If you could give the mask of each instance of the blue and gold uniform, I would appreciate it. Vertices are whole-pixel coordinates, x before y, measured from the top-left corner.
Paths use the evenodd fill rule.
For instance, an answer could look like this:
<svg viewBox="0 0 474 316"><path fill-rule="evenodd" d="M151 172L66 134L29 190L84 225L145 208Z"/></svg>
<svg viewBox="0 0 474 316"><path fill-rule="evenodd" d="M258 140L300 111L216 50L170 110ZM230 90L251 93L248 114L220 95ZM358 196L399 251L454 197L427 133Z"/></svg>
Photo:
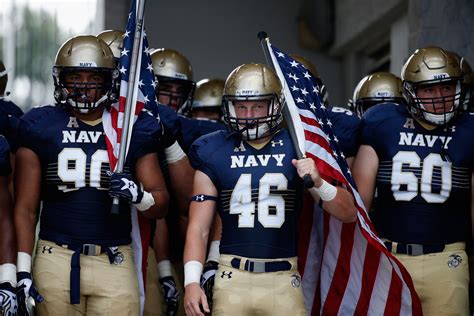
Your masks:
<svg viewBox="0 0 474 316"><path fill-rule="evenodd" d="M296 315L305 314L300 285L300 279L297 269L297 226L301 208L302 181L291 162L296 157L288 130L282 129L275 133L272 138L264 147L257 149L242 139L240 134L223 131L218 131L200 138L192 145L189 155L193 167L207 175L214 184L218 192L217 210L222 220L222 232L219 265L215 280L212 312L219 315L229 313L228 307L235 313L250 313L256 305L263 310L293 310ZM274 298L285 294L287 304L284 308L274 302ZM256 302L242 302L249 295L256 298ZM252 284L251 290L247 287Z"/></svg>
<svg viewBox="0 0 474 316"><path fill-rule="evenodd" d="M31 109L20 120L18 130L20 147L25 147L33 151L39 159L41 167L41 207L39 239L33 270L33 275L39 291L51 304L39 304L38 311L43 314L53 313L65 315L71 308L83 310L107 308L99 303L101 297L121 310L126 314L134 314L138 301L138 288L131 246L131 223L130 204L121 202L120 215L111 215L112 199L109 195L110 170L109 161L102 122L83 122L70 113L70 109L60 106L44 106ZM147 154L156 152L161 134L161 127L157 119L147 111L142 111L134 125L125 167L132 175L137 160ZM108 288L106 297L103 288L101 284ZM57 302L68 302L61 305ZM95 274L91 280L91 273Z"/></svg>
<svg viewBox="0 0 474 316"><path fill-rule="evenodd" d="M471 180L474 164L474 147L469 145L474 129L474 117L466 112L451 120L450 125L437 127L431 130L425 128L411 116L406 107L395 104L381 104L369 109L362 118L362 144L371 146L377 154L379 162L376 185L378 195L375 207L375 226L381 237L385 239L387 248L392 251L405 266L412 276L417 292L421 298L424 314L451 315L455 309L455 314L465 310L468 305L468 286L469 280L468 261L464 246L471 238Z"/></svg>

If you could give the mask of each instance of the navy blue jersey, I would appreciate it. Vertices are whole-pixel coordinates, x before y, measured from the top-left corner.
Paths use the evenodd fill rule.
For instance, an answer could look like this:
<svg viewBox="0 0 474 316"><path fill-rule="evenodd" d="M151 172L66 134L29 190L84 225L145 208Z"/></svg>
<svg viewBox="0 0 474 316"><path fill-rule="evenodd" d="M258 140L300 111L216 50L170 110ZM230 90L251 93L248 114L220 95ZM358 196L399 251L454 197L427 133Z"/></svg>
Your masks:
<svg viewBox="0 0 474 316"><path fill-rule="evenodd" d="M331 107L328 111L328 117L331 121L334 132L339 141L339 146L346 158L354 157L358 150L360 143L360 118L351 111L347 109L340 107Z"/></svg>
<svg viewBox="0 0 474 316"><path fill-rule="evenodd" d="M129 205L122 203L120 215L110 215L111 201L108 191L110 177L107 173L110 169L102 123L93 126L85 123L75 117L65 108L54 106L43 106L31 110L20 119L19 128L19 145L33 150L39 158L42 172L41 195L43 206L41 217L40 238L61 243L91 243L103 245L117 245L130 243L130 232L131 226ZM158 120L147 112L143 111L135 123L124 170L132 172L138 158L150 153L155 152L161 131Z"/></svg>
<svg viewBox="0 0 474 316"><path fill-rule="evenodd" d="M0 97L0 134L4 135L9 143L11 151L16 151L16 129L18 122L19 117L23 116L23 112L17 105L10 101Z"/></svg>
<svg viewBox="0 0 474 316"><path fill-rule="evenodd" d="M379 161L379 167L376 183L378 195L375 207L375 225L381 236L394 241L405 243L432 244L444 244L467 240L470 236L471 178L474 160L474 146L470 146L474 132L474 117L466 113L457 118L446 131L443 126L430 131L422 127L407 111L406 107L393 104L385 104L372 107L364 115L362 121L362 143L369 145L376 151Z"/></svg>
<svg viewBox="0 0 474 316"><path fill-rule="evenodd" d="M201 120L186 118L188 117L178 116L180 124L181 130L180 144L185 152L188 152L193 142L200 137L207 134L220 130L224 130L225 126L219 123L208 120Z"/></svg>
<svg viewBox="0 0 474 316"><path fill-rule="evenodd" d="M10 158L10 148L8 142L5 137L0 135L0 176L5 176L5 177L9 175L11 171Z"/></svg>
<svg viewBox="0 0 474 316"><path fill-rule="evenodd" d="M270 142L260 149L256 149L247 143L239 140L239 135L230 133L226 131L218 131L198 139L192 146L189 154L190 160L194 168L203 172L212 180L219 193L218 210L222 220L222 236L220 244L220 253L255 258L279 258L296 256L297 227L298 219L301 208L301 198L302 182L290 160L296 157L288 131L284 129L276 133Z"/></svg>

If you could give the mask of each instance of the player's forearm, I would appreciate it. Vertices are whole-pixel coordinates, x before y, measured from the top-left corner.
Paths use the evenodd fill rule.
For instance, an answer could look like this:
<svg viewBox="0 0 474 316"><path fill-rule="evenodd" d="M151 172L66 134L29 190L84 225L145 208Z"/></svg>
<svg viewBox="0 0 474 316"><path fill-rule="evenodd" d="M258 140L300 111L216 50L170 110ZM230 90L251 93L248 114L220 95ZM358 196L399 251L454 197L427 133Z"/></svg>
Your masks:
<svg viewBox="0 0 474 316"><path fill-rule="evenodd" d="M194 170L191 166L187 157L185 155L183 158L176 162L168 165L169 172L171 180L171 185L172 189L175 194L177 201L178 208L180 215L184 216L188 215L189 208L189 204L192 196L192 188L193 190L192 180L194 176Z"/></svg>
<svg viewBox="0 0 474 316"><path fill-rule="evenodd" d="M183 258L184 262L193 261L198 261L202 263L205 261L206 250L209 233L209 231L206 232L201 229L201 227L193 223L189 223L188 227L185 246L184 250L184 254Z"/></svg>
<svg viewBox="0 0 474 316"><path fill-rule="evenodd" d="M336 193L335 197L329 200L323 200L322 208L332 215L337 218L343 222L353 222L356 220L357 212L352 195L345 189L340 187L336 187Z"/></svg>
<svg viewBox="0 0 474 316"><path fill-rule="evenodd" d="M167 223L165 219L160 219L156 221L156 227L154 237L153 245L153 249L155 254L156 262L159 262L170 258L169 247L169 233Z"/></svg>
<svg viewBox="0 0 474 316"><path fill-rule="evenodd" d="M143 211L143 216L144 214L147 218L154 219L159 219L165 217L168 211L169 199L169 195L167 191L165 190L154 190L156 191L148 192L152 195L153 199L153 203L148 209L144 210Z"/></svg>
<svg viewBox="0 0 474 316"><path fill-rule="evenodd" d="M16 264L16 256L17 252L16 245L16 239L13 219L11 214L5 214L7 213L11 213L11 210L5 210L1 209L0 212L1 215L0 220L0 231L2 235L0 239L0 264L9 263Z"/></svg>
<svg viewBox="0 0 474 316"><path fill-rule="evenodd" d="M16 205L14 213L14 219L16 232L16 236L18 248L18 252L24 252L32 255L35 239L35 235L37 219L36 209L32 209L27 207L17 206Z"/></svg>

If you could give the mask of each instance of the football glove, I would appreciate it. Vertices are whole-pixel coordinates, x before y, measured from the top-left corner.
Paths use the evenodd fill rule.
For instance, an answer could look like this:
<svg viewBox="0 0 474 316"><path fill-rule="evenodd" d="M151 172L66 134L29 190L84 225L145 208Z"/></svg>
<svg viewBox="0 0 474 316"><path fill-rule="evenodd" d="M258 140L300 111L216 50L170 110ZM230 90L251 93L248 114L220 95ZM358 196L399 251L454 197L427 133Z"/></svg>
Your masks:
<svg viewBox="0 0 474 316"><path fill-rule="evenodd" d="M172 316L177 315L179 307L179 303L180 295L175 282L173 276L168 276L160 279L159 278L159 282L163 290L163 297L167 306L166 316Z"/></svg>
<svg viewBox="0 0 474 316"><path fill-rule="evenodd" d="M212 310L213 287L214 287L215 275L217 271L218 267L218 262L210 260L211 261L206 262L203 268L203 273L202 273L200 285L206 295L210 310L211 308Z"/></svg>
<svg viewBox="0 0 474 316"><path fill-rule="evenodd" d="M116 197L124 199L132 203L137 204L141 202L143 198L144 194L144 190L142 185L140 184L137 185L134 181L131 175L126 173L113 173L110 180L109 195L112 197Z"/></svg>
<svg viewBox="0 0 474 316"><path fill-rule="evenodd" d="M0 283L0 315L5 316L13 316L17 315L17 301L16 292L12 285L8 282L2 282L4 283Z"/></svg>
<svg viewBox="0 0 474 316"><path fill-rule="evenodd" d="M26 272L17 272L17 279L18 280L17 289L18 315L23 316L29 316L33 314L33 308L36 302L41 303L45 300L39 293L33 283L30 273Z"/></svg>

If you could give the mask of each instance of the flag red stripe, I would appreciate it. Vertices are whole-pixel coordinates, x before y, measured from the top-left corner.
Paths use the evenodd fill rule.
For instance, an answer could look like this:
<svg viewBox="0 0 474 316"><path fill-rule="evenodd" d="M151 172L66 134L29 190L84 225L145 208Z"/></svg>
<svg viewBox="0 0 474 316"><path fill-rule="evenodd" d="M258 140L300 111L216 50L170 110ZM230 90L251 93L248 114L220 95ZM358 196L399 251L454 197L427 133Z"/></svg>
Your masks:
<svg viewBox="0 0 474 316"><path fill-rule="evenodd" d="M337 315L342 301L343 295L340 294L345 292L349 278L350 273L351 257L354 240L354 232L356 223L344 223L342 226L340 239L341 241L339 254L333 277L331 283L323 308L322 313L324 315Z"/></svg>
<svg viewBox="0 0 474 316"><path fill-rule="evenodd" d="M392 277L391 281L388 295L384 313L385 316L395 316L400 315L401 305L402 299L401 295L402 291L402 281L396 273L392 273Z"/></svg>
<svg viewBox="0 0 474 316"><path fill-rule="evenodd" d="M363 271L362 276L363 276L362 280L360 296L355 310L355 315L367 315L370 299L371 298L378 270L379 263L381 252L379 251L369 243L367 243L367 246L364 259Z"/></svg>
<svg viewBox="0 0 474 316"><path fill-rule="evenodd" d="M301 114L299 116L302 122L306 124L311 125L318 128L321 128L320 124L318 122L315 118L305 116Z"/></svg>

